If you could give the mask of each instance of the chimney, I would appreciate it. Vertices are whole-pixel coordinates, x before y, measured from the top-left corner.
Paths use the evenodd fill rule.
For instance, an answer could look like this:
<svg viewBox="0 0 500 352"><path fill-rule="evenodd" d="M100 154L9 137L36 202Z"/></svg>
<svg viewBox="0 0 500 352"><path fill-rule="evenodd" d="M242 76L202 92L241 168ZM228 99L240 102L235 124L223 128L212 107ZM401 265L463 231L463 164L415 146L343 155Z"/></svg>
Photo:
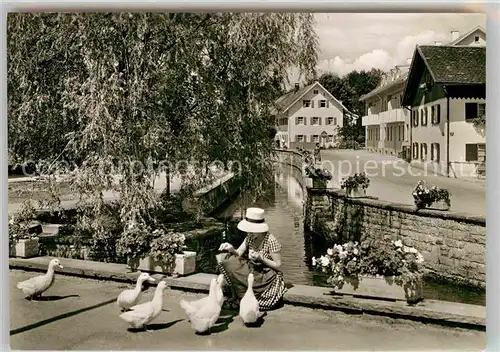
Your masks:
<svg viewBox="0 0 500 352"><path fill-rule="evenodd" d="M300 87L300 84L299 83L295 83L295 91L298 91Z"/></svg>
<svg viewBox="0 0 500 352"><path fill-rule="evenodd" d="M454 41L459 38L460 32L455 30L453 31L451 31L451 41Z"/></svg>
<svg viewBox="0 0 500 352"><path fill-rule="evenodd" d="M412 59L413 58L407 58L407 64L410 65L411 65Z"/></svg>
<svg viewBox="0 0 500 352"><path fill-rule="evenodd" d="M442 42L440 41L435 41L435 45L442 45Z"/></svg>

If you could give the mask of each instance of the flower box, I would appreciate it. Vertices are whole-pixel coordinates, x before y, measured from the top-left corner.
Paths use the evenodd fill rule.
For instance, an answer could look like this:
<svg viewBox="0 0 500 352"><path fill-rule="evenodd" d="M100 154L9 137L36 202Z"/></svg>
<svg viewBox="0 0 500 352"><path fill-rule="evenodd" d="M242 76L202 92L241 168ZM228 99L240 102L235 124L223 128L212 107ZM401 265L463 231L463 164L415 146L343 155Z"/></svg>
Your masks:
<svg viewBox="0 0 500 352"><path fill-rule="evenodd" d="M146 256L145 258L139 260L139 264L138 269L142 271L158 273L166 274L170 275L172 274L184 276L194 273L196 269L196 252L188 251L184 251L184 253L175 255L175 264L171 266L167 264L156 261L150 256Z"/></svg>
<svg viewBox="0 0 500 352"><path fill-rule="evenodd" d="M28 258L35 257L39 255L39 238L32 238L30 239L19 239L16 243L11 245L9 249L10 251L9 255L15 257Z"/></svg>
<svg viewBox="0 0 500 352"><path fill-rule="evenodd" d="M405 287L396 283L393 277L388 277L361 275L359 280L346 278L344 282L344 286L340 289L335 290L335 294L348 295L355 297L405 301L411 304L416 303L423 300L423 284L422 280L418 280L412 287Z"/></svg>
<svg viewBox="0 0 500 352"><path fill-rule="evenodd" d="M366 189L357 187L358 188L350 189L348 190L347 195L350 198L361 198L366 197Z"/></svg>
<svg viewBox="0 0 500 352"><path fill-rule="evenodd" d="M313 177L313 188L327 188L327 181L323 180L314 179Z"/></svg>
<svg viewBox="0 0 500 352"><path fill-rule="evenodd" d="M440 200L432 203L428 208L428 209L439 210L444 210L446 211L450 209L450 207L445 201L441 200Z"/></svg>

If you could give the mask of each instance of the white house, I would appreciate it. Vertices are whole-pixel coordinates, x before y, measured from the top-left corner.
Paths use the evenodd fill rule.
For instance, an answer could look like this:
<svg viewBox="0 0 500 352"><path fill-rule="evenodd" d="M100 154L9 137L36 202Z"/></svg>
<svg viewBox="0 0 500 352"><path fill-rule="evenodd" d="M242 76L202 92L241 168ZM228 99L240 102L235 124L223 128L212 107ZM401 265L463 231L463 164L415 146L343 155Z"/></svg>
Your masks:
<svg viewBox="0 0 500 352"><path fill-rule="evenodd" d="M486 89L486 47L481 45L457 46L416 46L404 92L402 105L411 109L411 133L410 138L412 163L451 177L477 177L484 175L486 158L485 141L485 124L480 122L486 115L485 93Z"/></svg>
<svg viewBox="0 0 500 352"><path fill-rule="evenodd" d="M280 146L293 149L299 147L310 149L317 143L324 147L334 146L338 139L337 134L337 127L343 126L343 120L345 115L349 113L342 103L324 88L320 83L316 81L312 84L301 87L297 83L294 89L278 99L275 103L279 110L276 116L277 133L275 139Z"/></svg>
<svg viewBox="0 0 500 352"><path fill-rule="evenodd" d="M390 71L385 73L378 87L360 98L365 104L365 116L362 117L362 125L365 126L365 139L366 149L370 151L386 154L399 155L408 160L411 158L410 139L411 132L410 111L401 105L401 101L407 78L411 59L407 59L406 64L397 66ZM481 26L477 26L468 32L462 35L457 31L451 31L449 46L486 46L486 33ZM435 45L441 45L441 43L435 41Z"/></svg>

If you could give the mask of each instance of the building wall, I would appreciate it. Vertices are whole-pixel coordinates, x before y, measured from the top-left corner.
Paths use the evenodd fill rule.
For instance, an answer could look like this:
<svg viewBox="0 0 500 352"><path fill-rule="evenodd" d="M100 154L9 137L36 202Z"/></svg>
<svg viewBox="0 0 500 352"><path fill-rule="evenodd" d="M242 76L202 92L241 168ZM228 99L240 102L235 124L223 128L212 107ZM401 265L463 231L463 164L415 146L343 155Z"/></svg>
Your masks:
<svg viewBox="0 0 500 352"><path fill-rule="evenodd" d="M461 46L465 46L476 45L485 46L486 44L486 37L485 33L479 30L477 30L459 42L454 45ZM474 41L476 36L479 36L479 40L478 42Z"/></svg>
<svg viewBox="0 0 500 352"><path fill-rule="evenodd" d="M311 149L317 143L313 141L313 135L320 135L324 132L333 137L333 142L328 142L319 137L321 145L327 147L338 142L337 127L343 126L343 109L339 104L328 98L328 94L324 90L319 87L314 87L290 108L288 112L288 121L290 148L295 148L298 146ZM313 101L314 107L303 107L303 100L309 100ZM325 100L329 103L326 108L320 108L320 100ZM304 135L306 140L302 143L297 141L297 135ZM297 117L304 117L305 124L297 124ZM319 124L315 125L312 124L312 117L319 117ZM327 124L327 117L333 117L335 121L330 125ZM314 94L314 90L318 90L318 94Z"/></svg>
<svg viewBox="0 0 500 352"><path fill-rule="evenodd" d="M346 198L344 191L336 190L307 188L305 226L318 236L325 236L336 243L344 243L350 240L360 242L367 239L378 241L402 240L405 245L412 246L422 253L427 276L472 286L485 287L486 277L486 218L466 216L456 213L425 209L416 211L414 206L404 205L372 199L358 199Z"/></svg>
<svg viewBox="0 0 500 352"><path fill-rule="evenodd" d="M418 164L423 164L430 171L445 175L447 171L446 161L447 145L446 135L447 111L447 98L441 98L434 101L427 100L422 96L420 105L412 108L412 111L419 111L418 126L414 125L412 119L412 162ZM477 128L470 122L465 121L465 104L469 102L485 103L485 99L450 99L449 102L450 114L449 112L450 124L449 151L450 171L452 177L474 177L478 176L478 164L473 162L466 161L466 144L479 144L486 143L484 128ZM433 125L431 119L431 107L440 105L440 120L439 124ZM439 161L437 162L432 159L432 143L439 143ZM428 109L427 126L422 126L422 113L423 109ZM427 145L427 156L422 151L422 145ZM417 156L413 151L415 143L418 147L418 151Z"/></svg>

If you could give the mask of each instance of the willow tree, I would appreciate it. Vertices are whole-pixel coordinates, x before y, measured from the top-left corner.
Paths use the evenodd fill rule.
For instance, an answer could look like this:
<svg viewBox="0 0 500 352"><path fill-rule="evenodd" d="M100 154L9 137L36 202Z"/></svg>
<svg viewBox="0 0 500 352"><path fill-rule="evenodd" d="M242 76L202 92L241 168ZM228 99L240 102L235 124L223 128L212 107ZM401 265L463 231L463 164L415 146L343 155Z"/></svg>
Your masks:
<svg viewBox="0 0 500 352"><path fill-rule="evenodd" d="M232 162L242 183L242 191L246 199L253 200L262 193L263 185L271 181L267 178L273 144L268 132L275 123L271 112L285 82L289 67L298 67L306 79L314 78L317 59L317 43L313 14L259 13L216 13L212 14L184 13L81 13L47 14L23 13L8 15L9 151L14 158L57 158L62 152L68 160L79 161L73 184L88 212L86 220L96 236L107 236L100 217L105 213L103 191L114 188L119 194L120 222L126 231L129 223L143 223L156 196L150 180L166 168L170 174L181 173L185 190L193 190L213 177L205 166L216 161L226 167ZM191 169L173 167L180 162L191 165ZM118 165L126 166L114 172L109 171ZM117 173L120 177L119 184L112 182ZM141 173L131 165L141 165Z"/></svg>

